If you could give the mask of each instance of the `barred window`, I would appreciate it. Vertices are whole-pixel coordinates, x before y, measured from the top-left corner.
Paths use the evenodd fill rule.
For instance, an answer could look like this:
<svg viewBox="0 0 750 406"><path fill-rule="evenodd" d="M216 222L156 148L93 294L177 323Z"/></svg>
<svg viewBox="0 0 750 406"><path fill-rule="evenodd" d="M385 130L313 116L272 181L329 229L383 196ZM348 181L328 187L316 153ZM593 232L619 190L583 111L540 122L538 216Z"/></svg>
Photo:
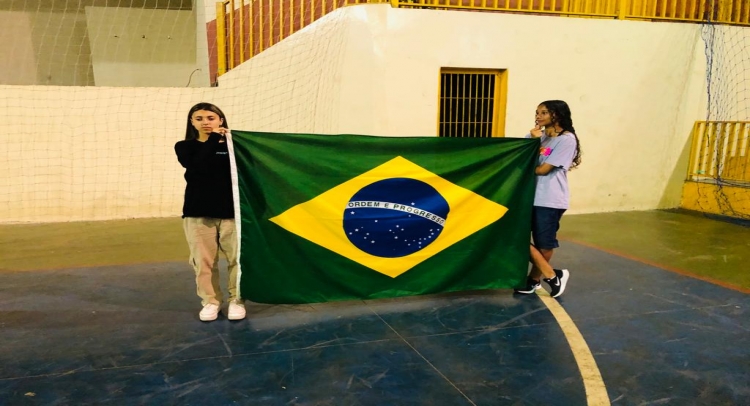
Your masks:
<svg viewBox="0 0 750 406"><path fill-rule="evenodd" d="M507 79L507 70L460 69L442 68L440 78L438 137L504 137Z"/></svg>

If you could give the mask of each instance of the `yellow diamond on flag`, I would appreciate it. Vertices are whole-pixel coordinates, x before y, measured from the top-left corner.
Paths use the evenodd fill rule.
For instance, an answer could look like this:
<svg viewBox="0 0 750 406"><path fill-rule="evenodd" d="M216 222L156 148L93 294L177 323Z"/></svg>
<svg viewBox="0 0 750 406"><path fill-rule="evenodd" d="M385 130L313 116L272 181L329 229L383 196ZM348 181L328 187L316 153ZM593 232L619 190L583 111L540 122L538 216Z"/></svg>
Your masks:
<svg viewBox="0 0 750 406"><path fill-rule="evenodd" d="M373 270L394 278L499 219L507 212L507 208L450 182L402 157L397 157L329 190L306 202L297 205L269 220L288 231Z"/></svg>

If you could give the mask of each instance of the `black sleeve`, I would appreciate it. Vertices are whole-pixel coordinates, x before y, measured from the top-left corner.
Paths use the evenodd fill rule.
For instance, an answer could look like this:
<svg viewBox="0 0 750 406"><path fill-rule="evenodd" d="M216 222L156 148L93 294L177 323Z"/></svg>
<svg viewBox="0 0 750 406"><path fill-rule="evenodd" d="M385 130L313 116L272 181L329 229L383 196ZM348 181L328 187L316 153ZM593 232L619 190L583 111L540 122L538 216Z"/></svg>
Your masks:
<svg viewBox="0 0 750 406"><path fill-rule="evenodd" d="M192 170L200 170L208 160L215 155L222 135L215 133L211 133L208 140L202 145L200 145L196 142L186 141L180 141L176 143L174 148L179 162L184 168Z"/></svg>

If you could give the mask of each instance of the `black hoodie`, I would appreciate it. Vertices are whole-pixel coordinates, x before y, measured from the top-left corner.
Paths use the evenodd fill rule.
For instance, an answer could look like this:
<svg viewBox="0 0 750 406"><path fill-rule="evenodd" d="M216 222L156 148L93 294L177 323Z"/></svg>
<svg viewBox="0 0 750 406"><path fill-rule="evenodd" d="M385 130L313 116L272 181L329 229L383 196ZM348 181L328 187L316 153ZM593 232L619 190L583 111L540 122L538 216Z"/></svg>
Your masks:
<svg viewBox="0 0 750 406"><path fill-rule="evenodd" d="M206 217L224 219L234 219L234 211L231 178L230 161L227 144L223 136L217 133L211 133L207 141L201 142L196 139L179 141L174 146L179 162L186 169L184 177L187 183L185 193L182 217ZM218 142L224 139L225 142Z"/></svg>

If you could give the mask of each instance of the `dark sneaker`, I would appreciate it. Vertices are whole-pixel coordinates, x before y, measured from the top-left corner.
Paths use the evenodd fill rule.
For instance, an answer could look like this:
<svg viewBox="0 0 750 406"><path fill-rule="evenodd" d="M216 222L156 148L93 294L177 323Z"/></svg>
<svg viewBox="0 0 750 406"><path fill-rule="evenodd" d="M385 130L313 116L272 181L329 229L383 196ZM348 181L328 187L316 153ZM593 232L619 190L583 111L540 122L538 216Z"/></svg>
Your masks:
<svg viewBox="0 0 750 406"><path fill-rule="evenodd" d="M550 286L550 296L555 298L561 295L564 291L569 278L569 271L566 269L554 269L556 276L555 278L547 279L545 277L544 281Z"/></svg>
<svg viewBox="0 0 750 406"><path fill-rule="evenodd" d="M535 292L536 290L541 288L541 286L540 281L537 281L531 278L532 277L527 277L526 285L522 288L514 289L514 292L520 294L531 294Z"/></svg>

